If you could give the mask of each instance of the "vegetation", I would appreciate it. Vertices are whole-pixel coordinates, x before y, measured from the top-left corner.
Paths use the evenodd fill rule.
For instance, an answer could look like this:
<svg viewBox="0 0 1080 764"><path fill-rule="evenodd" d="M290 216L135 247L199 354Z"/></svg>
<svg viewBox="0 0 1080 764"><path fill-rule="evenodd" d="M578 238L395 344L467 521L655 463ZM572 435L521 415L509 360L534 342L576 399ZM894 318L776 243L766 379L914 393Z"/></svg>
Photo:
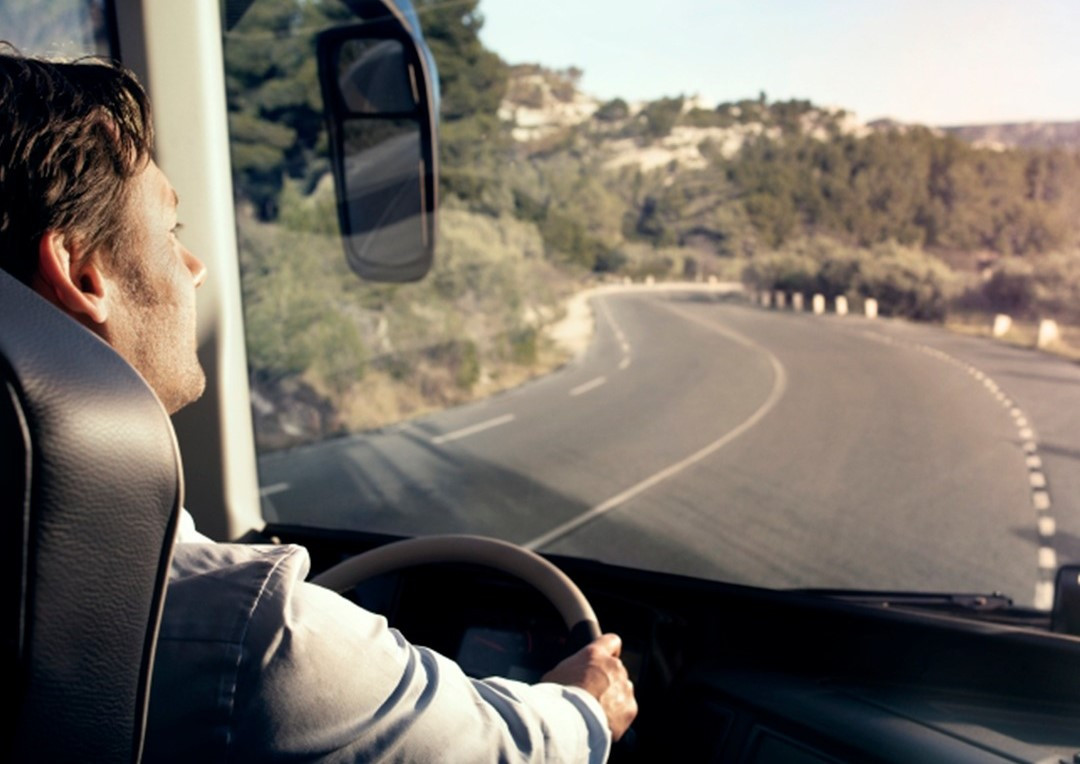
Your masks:
<svg viewBox="0 0 1080 764"><path fill-rule="evenodd" d="M383 424L496 391L551 368L565 360L547 338L562 299L574 289L601 280L740 278L755 288L878 300L882 314L942 322L950 310L1006 311L1025 318L1049 315L1080 322L1080 154L1064 147L991 150L929 128L888 125L853 132L843 112L824 110L803 99L771 103L765 95L712 106L679 96L633 106L619 97L597 105L591 115L524 130L506 119L501 105L555 114L576 102L580 70L550 71L536 64L509 66L481 44L479 0L416 2L423 30L438 63L440 82L440 239L434 271L422 283L398 286L364 284L350 275L340 249L313 56L313 33L350 15L338 0L261 0L225 36L235 189L242 209L240 237L249 353L261 447L273 448Z"/></svg>

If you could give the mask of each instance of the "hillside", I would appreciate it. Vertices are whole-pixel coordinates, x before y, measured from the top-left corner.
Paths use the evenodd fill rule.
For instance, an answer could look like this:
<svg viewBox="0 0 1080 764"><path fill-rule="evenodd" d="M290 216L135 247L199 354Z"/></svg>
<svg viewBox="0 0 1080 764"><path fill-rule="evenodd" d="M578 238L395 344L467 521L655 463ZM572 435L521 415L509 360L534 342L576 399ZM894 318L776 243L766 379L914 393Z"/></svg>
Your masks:
<svg viewBox="0 0 1080 764"><path fill-rule="evenodd" d="M1070 122L1033 122L942 127L942 130L972 144L996 148L1012 148L1063 149L1071 151L1080 151L1080 120Z"/></svg>

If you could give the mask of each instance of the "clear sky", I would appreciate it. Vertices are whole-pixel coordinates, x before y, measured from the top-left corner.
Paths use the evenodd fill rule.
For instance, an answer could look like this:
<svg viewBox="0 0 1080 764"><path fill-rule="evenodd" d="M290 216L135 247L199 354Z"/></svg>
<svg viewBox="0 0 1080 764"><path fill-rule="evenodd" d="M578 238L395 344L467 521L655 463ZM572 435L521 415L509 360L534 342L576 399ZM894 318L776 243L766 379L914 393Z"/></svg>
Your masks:
<svg viewBox="0 0 1080 764"><path fill-rule="evenodd" d="M886 117L935 125L1041 120L1080 120L1080 0L542 0L480 0L480 10L485 18L482 41L510 63L537 62L553 68L576 66L584 71L581 88L598 99L621 97L629 101L698 94L710 103L756 97L763 90L771 101L802 97L820 105L847 107L864 120Z"/></svg>

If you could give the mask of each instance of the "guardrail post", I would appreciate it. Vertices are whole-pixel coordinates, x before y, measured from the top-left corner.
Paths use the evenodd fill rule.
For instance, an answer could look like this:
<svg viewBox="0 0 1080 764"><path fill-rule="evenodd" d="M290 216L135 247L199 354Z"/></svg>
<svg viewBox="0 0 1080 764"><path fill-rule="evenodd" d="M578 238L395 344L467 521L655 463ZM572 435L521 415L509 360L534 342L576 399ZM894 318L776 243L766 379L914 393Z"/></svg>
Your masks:
<svg viewBox="0 0 1080 764"><path fill-rule="evenodd" d="M1011 317L1005 314L997 314L994 319L992 332L994 337L998 338L1002 337L1009 332L1012 324L1012 320Z"/></svg>
<svg viewBox="0 0 1080 764"><path fill-rule="evenodd" d="M772 304L772 293L768 291L762 291L760 294L760 302L763 308L770 308Z"/></svg>
<svg viewBox="0 0 1080 764"><path fill-rule="evenodd" d="M873 298L867 298L864 305L865 316L868 318L874 319L878 317L878 301Z"/></svg>
<svg viewBox="0 0 1080 764"><path fill-rule="evenodd" d="M845 295L840 295L835 298L835 311L838 316L847 316L849 309L848 301Z"/></svg>
<svg viewBox="0 0 1080 764"><path fill-rule="evenodd" d="M825 297L821 294L815 294L812 299L812 310L815 315L821 315L825 313Z"/></svg>
<svg viewBox="0 0 1080 764"><path fill-rule="evenodd" d="M786 294L782 291L778 291L774 292L775 302L778 309L784 309L786 305Z"/></svg>
<svg viewBox="0 0 1080 764"><path fill-rule="evenodd" d="M1060 341L1060 330L1055 320L1045 319L1040 322L1039 327L1037 341L1037 347L1044 348L1057 342Z"/></svg>
<svg viewBox="0 0 1080 764"><path fill-rule="evenodd" d="M795 312L802 312L804 309L804 295L799 292L792 293L792 307Z"/></svg>

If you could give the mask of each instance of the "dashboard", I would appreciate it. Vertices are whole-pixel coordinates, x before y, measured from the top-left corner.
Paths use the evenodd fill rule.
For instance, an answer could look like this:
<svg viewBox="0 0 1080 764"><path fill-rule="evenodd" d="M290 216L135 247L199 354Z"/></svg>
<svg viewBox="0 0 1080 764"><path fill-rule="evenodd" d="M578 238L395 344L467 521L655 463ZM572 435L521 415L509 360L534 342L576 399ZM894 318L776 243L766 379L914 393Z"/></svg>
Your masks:
<svg viewBox="0 0 1080 764"><path fill-rule="evenodd" d="M1011 624L847 602L819 595L762 590L620 568L583 560L550 558L579 584L596 610L603 631L617 631L624 640L624 659L635 685L641 711L626 742L614 746L612 762L678 761L753 764L837 762L1030 762L1053 764L1080 762L1080 638L1049 632L1049 621ZM352 595L360 604L384 615L411 640L455 658L470 676L500 675L533 683L573 649L561 619L549 603L525 585L489 570L457 564L420 567L366 581Z"/></svg>

